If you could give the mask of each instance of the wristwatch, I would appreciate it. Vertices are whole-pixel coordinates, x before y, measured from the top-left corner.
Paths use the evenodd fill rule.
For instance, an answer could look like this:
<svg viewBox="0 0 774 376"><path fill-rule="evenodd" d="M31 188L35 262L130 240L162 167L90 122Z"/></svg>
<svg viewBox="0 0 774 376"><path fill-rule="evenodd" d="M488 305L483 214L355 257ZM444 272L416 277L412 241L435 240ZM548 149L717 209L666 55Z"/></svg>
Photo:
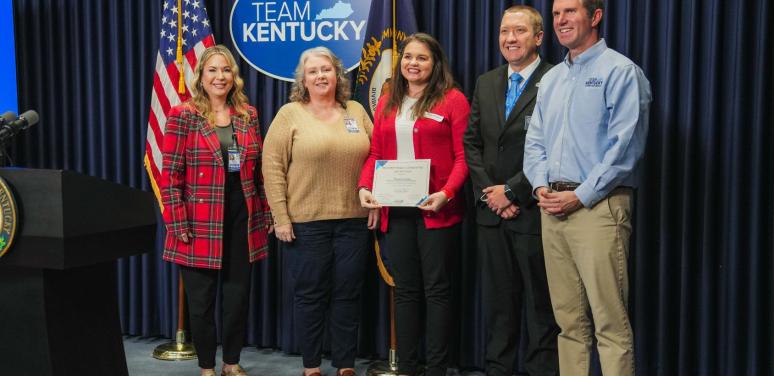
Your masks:
<svg viewBox="0 0 774 376"><path fill-rule="evenodd" d="M504 184L504 194L509 201L514 202L516 201L516 196L514 192L513 192L508 184Z"/></svg>

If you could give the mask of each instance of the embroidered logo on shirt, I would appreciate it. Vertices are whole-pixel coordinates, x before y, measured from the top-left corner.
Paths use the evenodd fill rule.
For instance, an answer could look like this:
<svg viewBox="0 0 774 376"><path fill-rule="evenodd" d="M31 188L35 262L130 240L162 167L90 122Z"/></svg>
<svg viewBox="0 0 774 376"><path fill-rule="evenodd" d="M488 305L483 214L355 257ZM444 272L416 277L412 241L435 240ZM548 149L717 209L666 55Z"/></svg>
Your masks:
<svg viewBox="0 0 774 376"><path fill-rule="evenodd" d="M591 77L585 83L585 87L601 87L603 83L603 81L601 78Z"/></svg>

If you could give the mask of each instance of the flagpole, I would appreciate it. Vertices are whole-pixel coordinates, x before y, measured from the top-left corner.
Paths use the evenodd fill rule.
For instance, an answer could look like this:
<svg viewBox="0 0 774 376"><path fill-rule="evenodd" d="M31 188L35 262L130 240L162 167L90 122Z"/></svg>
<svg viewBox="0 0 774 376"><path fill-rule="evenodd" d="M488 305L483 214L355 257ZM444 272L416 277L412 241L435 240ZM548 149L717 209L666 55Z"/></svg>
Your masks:
<svg viewBox="0 0 774 376"><path fill-rule="evenodd" d="M397 373L399 371L397 353L396 325L395 298L395 284L393 279L393 283L389 284L389 295L390 333L389 365L390 371ZM393 40L392 71L395 72L395 68L398 62L397 27L397 23L396 0L392 0L392 11L393 31L392 36Z"/></svg>
<svg viewBox="0 0 774 376"><path fill-rule="evenodd" d="M185 329L185 295L182 274L178 270L178 306L177 329L174 341L168 342L157 346L153 351L152 357L161 360L192 360L197 358L197 354L194 347L190 342L186 342ZM176 57L175 62L178 68L179 75L177 92L182 98L186 93L186 83L184 75L183 26L183 0L177 0L177 24ZM154 178L151 182L160 204L160 210L163 214L163 205L161 205L159 191Z"/></svg>
<svg viewBox="0 0 774 376"><path fill-rule="evenodd" d="M182 32L183 34L182 23L183 22L182 15L183 13L182 0L178 0L177 3L178 14L177 21L177 38L176 61L179 69L178 92L180 94L185 94L186 90L186 85L184 77L183 56L183 47L182 43L183 37Z"/></svg>
<svg viewBox="0 0 774 376"><path fill-rule="evenodd" d="M185 316L184 311L184 288L182 275L178 272L178 323L175 341L162 344L156 347L153 352L153 357L160 360L192 360L197 358L196 352L192 344L186 342L184 327L184 320Z"/></svg>
<svg viewBox="0 0 774 376"><path fill-rule="evenodd" d="M398 365L396 332L395 285L394 281L387 271L381 259L378 242L374 236L379 269L389 289L389 309L390 331L390 339L388 357L388 361L386 364L382 362L375 362L367 369L366 376L398 376L406 372L401 372ZM392 0L392 31L391 35L392 43L392 60L391 71L394 72L398 62L398 50L397 39L398 35L397 24L396 0Z"/></svg>
<svg viewBox="0 0 774 376"><path fill-rule="evenodd" d="M393 72L397 64L398 57L397 32L397 26L396 1L397 0L392 0L392 59L392 63L391 68Z"/></svg>

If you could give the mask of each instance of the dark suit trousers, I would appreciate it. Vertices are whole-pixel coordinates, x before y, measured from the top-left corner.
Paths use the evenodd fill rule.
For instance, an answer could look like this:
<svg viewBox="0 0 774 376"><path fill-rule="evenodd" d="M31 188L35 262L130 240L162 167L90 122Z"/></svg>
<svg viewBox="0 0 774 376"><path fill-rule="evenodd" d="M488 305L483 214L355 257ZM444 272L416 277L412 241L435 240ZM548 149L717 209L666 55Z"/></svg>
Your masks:
<svg viewBox="0 0 774 376"><path fill-rule="evenodd" d="M249 299L251 265L249 261L247 234L247 208L241 188L241 184L238 173L228 173L226 187L223 238L223 257L221 270L186 267L180 267L188 302L191 334L197 352L199 367L204 368L214 368L217 343L215 317L215 306L218 277L221 281L223 362L230 364L238 364L246 333L248 305Z"/></svg>
<svg viewBox="0 0 774 376"><path fill-rule="evenodd" d="M504 226L486 226L478 225L479 242L482 258L482 292L487 329L486 372L491 376L512 375L519 348L518 336L523 311L525 315L528 341L524 367L530 375L558 375L557 336L560 330L554 319L547 283L541 236L515 233Z"/></svg>

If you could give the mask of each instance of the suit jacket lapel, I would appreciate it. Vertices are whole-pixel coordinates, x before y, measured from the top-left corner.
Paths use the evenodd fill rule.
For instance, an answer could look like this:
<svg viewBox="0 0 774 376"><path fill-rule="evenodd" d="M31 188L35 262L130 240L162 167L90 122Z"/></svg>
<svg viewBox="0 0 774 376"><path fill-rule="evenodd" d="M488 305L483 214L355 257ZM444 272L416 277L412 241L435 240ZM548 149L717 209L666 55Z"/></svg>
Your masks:
<svg viewBox="0 0 774 376"><path fill-rule="evenodd" d="M199 126L199 130L206 143L208 147L215 157L217 163L222 166L224 165L223 158L221 150L219 141L216 133L213 127L207 122L206 118L199 116L200 122Z"/></svg>
<svg viewBox="0 0 774 376"><path fill-rule="evenodd" d="M507 88L507 65L503 65L497 73L497 78L492 86L493 90L492 96L495 100L495 104L497 112L498 125L503 129L505 121L505 99Z"/></svg>
<svg viewBox="0 0 774 376"><path fill-rule="evenodd" d="M240 153L240 162L243 163L245 162L247 150L248 140L247 141L248 133L248 126L242 119L238 114L232 114L231 120L234 125L234 130L236 134L237 138L238 145L238 149Z"/></svg>
<svg viewBox="0 0 774 376"><path fill-rule="evenodd" d="M535 98L539 89L537 85L542 77L546 67L546 63L542 60L530 77L525 88L519 97L505 124L506 129L528 106Z"/></svg>
<svg viewBox="0 0 774 376"><path fill-rule="evenodd" d="M532 78L535 78L533 72L533 75L525 88L517 100L517 101L506 122L506 128L517 118L518 118L522 111L524 111L527 106L535 97L537 93L537 88L534 82L532 82Z"/></svg>

